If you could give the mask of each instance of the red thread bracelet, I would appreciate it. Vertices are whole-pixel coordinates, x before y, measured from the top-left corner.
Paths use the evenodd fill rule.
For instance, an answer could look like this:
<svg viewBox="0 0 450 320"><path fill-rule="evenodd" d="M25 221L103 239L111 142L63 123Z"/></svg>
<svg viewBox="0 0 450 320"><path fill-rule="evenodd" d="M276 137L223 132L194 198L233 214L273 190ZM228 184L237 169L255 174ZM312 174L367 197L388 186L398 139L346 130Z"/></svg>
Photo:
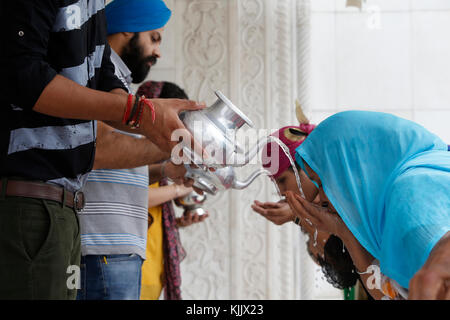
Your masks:
<svg viewBox="0 0 450 320"><path fill-rule="evenodd" d="M152 121L154 125L156 119L156 115L155 108L152 102L144 97L144 101L143 99L145 105L147 105L150 109L152 113Z"/></svg>
<svg viewBox="0 0 450 320"><path fill-rule="evenodd" d="M142 99L140 99L139 104L138 112L136 116L135 124L137 128L139 128L141 120L144 107L142 104Z"/></svg>
<svg viewBox="0 0 450 320"><path fill-rule="evenodd" d="M129 94L128 97L126 109L124 113L124 116L121 123L126 124L131 108L133 95L131 94Z"/></svg>

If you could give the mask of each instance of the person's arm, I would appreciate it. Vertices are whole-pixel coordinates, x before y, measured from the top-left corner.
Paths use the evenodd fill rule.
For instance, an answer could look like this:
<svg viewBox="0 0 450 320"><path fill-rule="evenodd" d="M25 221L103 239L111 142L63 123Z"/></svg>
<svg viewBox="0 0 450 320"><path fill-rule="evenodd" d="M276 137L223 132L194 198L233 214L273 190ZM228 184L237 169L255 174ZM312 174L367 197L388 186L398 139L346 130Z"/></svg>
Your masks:
<svg viewBox="0 0 450 320"><path fill-rule="evenodd" d="M138 138L118 132L113 128L98 120L97 133L97 144L94 163L94 169L126 169L138 167L159 162L170 157L170 153L163 152L147 138Z"/></svg>
<svg viewBox="0 0 450 320"><path fill-rule="evenodd" d="M442 237L434 247L422 268L414 275L409 284L409 294L408 299L413 300L450 300L450 230Z"/></svg>
<svg viewBox="0 0 450 320"><path fill-rule="evenodd" d="M349 253L352 259L353 263L360 275L361 281L364 286L373 298L379 300L385 296L380 289L382 288L371 288L368 284L371 279L370 278L374 276L372 273L365 273L374 260L374 258L359 242L353 235L342 220L342 222L338 228L338 232L337 236L341 239Z"/></svg>
<svg viewBox="0 0 450 320"><path fill-rule="evenodd" d="M148 201L148 207L151 208L180 197L185 196L194 190L190 187L186 187L181 185L172 184L172 185L163 186L156 188L152 188L149 190Z"/></svg>
<svg viewBox="0 0 450 320"><path fill-rule="evenodd" d="M48 45L54 22L59 9L57 1L46 0L40 1L16 0L12 1L2 1L0 11L1 16L0 24L6 45L0 52L0 68L3 72L1 90L2 99L8 103L26 110L31 110L51 116L72 119L111 121L112 126L125 131L135 132L122 125L121 121L127 104L127 96L95 90L84 87L69 79L57 74L56 70L47 62ZM164 151L170 151L179 141L171 141L171 134L179 128L184 134L188 142L198 145L178 117L179 112L183 110L197 110L206 107L193 101L174 99L151 99L155 108L156 122L152 122L152 115L149 108L144 108L141 127L134 131L147 137Z"/></svg>
<svg viewBox="0 0 450 320"><path fill-rule="evenodd" d="M161 180L167 177L167 173L165 173L167 164L170 162L168 161L164 161L164 162L156 164L150 165L149 168L149 184L152 184ZM184 176L184 173L181 174Z"/></svg>
<svg viewBox="0 0 450 320"><path fill-rule="evenodd" d="M193 191L193 188L173 184L171 185L163 186L156 188L151 188L149 192L148 202L149 208L155 207L160 205L164 203L187 195ZM189 226L196 223L203 222L210 215L207 213L199 216L198 214L193 214L189 213L185 213L180 217L176 218L176 224L177 228Z"/></svg>
<svg viewBox="0 0 450 320"><path fill-rule="evenodd" d="M287 202L276 202L278 203L268 202L262 203L256 200L255 200L253 205L251 207L253 210L270 221L277 225L282 225L288 222L292 222L295 220L295 216Z"/></svg>
<svg viewBox="0 0 450 320"><path fill-rule="evenodd" d="M162 163L150 165L149 168L149 184L152 184L161 180L165 178L169 178L177 184L183 184L187 187L191 187L194 182L192 179L185 179L184 177L186 173L186 169L184 165L177 165L173 164L170 160L167 160Z"/></svg>
<svg viewBox="0 0 450 320"><path fill-rule="evenodd" d="M183 134L187 141L186 142L194 141L192 136L181 121L178 115L182 110L196 110L203 109L205 105L199 105L193 101L178 99L151 99L155 109L155 121L153 124L152 114L149 108L145 107L142 114L142 120L140 128L133 130L121 123L128 99L126 95L98 91L81 86L74 82L59 75L57 75L45 88L32 110L51 116L65 118L91 120L101 120L118 129L124 131L141 134L147 137L163 151L170 151L174 146L178 144L178 141L172 141L172 133L177 130ZM196 146L199 143L193 142ZM200 146L198 150L203 150Z"/></svg>
<svg viewBox="0 0 450 320"><path fill-rule="evenodd" d="M59 8L58 1L46 0L40 1L17 0L13 1L1 1L0 24L2 32L8 45L4 46L0 52L0 64L6 86L1 87L3 99L25 110L32 110L56 117L75 119L96 120L107 120L107 116L112 120L119 121L121 112L126 104L126 96L119 97L109 93L96 91L79 85L73 81L57 74L56 70L47 62L48 47L52 30ZM108 106L111 106L109 116L105 114Z"/></svg>
<svg viewBox="0 0 450 320"><path fill-rule="evenodd" d="M384 296L380 290L381 288L370 289L367 285L367 280L372 274L364 274L374 260L374 258L358 241L347 227L341 218L336 214L331 214L327 209L309 202L301 196L288 191L286 194L289 205L296 216L307 221L311 225L320 230L333 234L340 238L349 252L354 265L360 274L363 283L366 288L375 299L380 299Z"/></svg>

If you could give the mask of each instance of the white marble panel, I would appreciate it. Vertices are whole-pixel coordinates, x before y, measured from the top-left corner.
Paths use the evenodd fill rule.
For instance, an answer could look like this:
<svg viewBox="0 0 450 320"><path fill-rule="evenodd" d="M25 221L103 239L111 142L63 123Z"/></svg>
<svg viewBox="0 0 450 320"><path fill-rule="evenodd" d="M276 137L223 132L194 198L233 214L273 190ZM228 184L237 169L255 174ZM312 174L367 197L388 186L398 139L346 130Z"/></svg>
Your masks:
<svg viewBox="0 0 450 320"><path fill-rule="evenodd" d="M410 14L396 13L384 13L380 15L379 28L369 24L367 15L361 14L353 14L337 15L337 31L336 43L338 108L366 109L370 108L391 109L411 109L412 101L410 36Z"/></svg>
<svg viewBox="0 0 450 320"><path fill-rule="evenodd" d="M450 11L445 12L415 12L412 14L413 24L413 52L414 104L415 108L446 109L450 109L450 41L444 40L450 28Z"/></svg>
<svg viewBox="0 0 450 320"><path fill-rule="evenodd" d="M317 125L324 120L329 117L336 113L337 112L331 111L313 111L307 114L308 118L309 116L310 123Z"/></svg>
<svg viewBox="0 0 450 320"><path fill-rule="evenodd" d="M336 8L336 4L337 4L336 0L314 0L312 1L311 2L311 11L314 12L334 12Z"/></svg>
<svg viewBox="0 0 450 320"><path fill-rule="evenodd" d="M394 12L400 11L404 12L409 11L411 7L410 0L362 0L362 9L363 11L374 7L378 8L384 12ZM357 12L360 10L356 7L346 7L347 0L336 0L336 10L339 12Z"/></svg>
<svg viewBox="0 0 450 320"><path fill-rule="evenodd" d="M440 137L443 141L450 145L450 110L449 109L445 110L436 110L432 111L428 110L423 110L415 111L414 116L414 121L422 125L430 131L434 133Z"/></svg>
<svg viewBox="0 0 450 320"><path fill-rule="evenodd" d="M173 68L160 68L152 70L151 71L148 77L149 78L154 81L166 81L175 82L175 69Z"/></svg>
<svg viewBox="0 0 450 320"><path fill-rule="evenodd" d="M320 267L314 264L315 275L316 274L314 281L315 282L313 290L315 298L319 300L339 300L343 298L343 291L332 286L326 279Z"/></svg>
<svg viewBox="0 0 450 320"><path fill-rule="evenodd" d="M310 88L310 105L312 110L334 109L336 106L336 58L335 27L335 14L329 13L313 13L311 19L311 73L310 77L311 81Z"/></svg>
<svg viewBox="0 0 450 320"><path fill-rule="evenodd" d="M161 57L155 66L155 68L174 68L175 64L175 53L176 55L175 46L175 34L176 30L175 25L175 15L177 14L174 8L174 0L165 0L165 3L172 12L171 17L167 23L164 27L164 30L162 36L162 40L160 48L161 53Z"/></svg>
<svg viewBox="0 0 450 320"><path fill-rule="evenodd" d="M411 0L411 6L413 10L450 10L450 1L446 0Z"/></svg>

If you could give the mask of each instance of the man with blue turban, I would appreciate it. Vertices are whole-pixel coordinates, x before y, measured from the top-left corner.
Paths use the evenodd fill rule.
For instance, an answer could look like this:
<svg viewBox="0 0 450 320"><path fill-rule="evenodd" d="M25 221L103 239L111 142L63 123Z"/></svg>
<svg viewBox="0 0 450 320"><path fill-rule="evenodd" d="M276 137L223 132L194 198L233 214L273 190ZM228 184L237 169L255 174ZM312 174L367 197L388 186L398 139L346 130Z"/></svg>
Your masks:
<svg viewBox="0 0 450 320"><path fill-rule="evenodd" d="M122 59L126 66L130 69L133 83L141 83L147 76L151 67L155 64L157 59L160 58L160 44L164 27L170 18L171 12L162 0L115 0L106 6L107 25L108 41L113 49Z"/></svg>
<svg viewBox="0 0 450 320"><path fill-rule="evenodd" d="M118 300L131 299L136 300L140 299L141 267L145 259L148 222L148 165L167 159L170 155L145 145L141 136L126 134L99 121L97 132L97 149L94 162L94 169L89 175L83 190L86 196L86 207L79 215L81 231L81 289L78 293L78 300ZM172 13L161 0L114 0L105 7L108 35L107 39L111 49L111 59L115 68L115 73L131 94L130 82L138 83L144 80L160 55L160 45L164 27ZM164 177L175 179L184 177L185 171L184 166L176 166L168 161L154 166L164 167L154 171L164 173Z"/></svg>

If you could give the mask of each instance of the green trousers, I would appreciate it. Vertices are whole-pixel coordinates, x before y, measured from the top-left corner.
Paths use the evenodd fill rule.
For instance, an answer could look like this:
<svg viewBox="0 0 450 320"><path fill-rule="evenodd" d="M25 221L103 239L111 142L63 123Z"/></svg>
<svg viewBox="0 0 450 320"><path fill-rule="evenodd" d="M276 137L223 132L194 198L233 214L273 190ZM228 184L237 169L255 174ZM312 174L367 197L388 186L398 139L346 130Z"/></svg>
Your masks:
<svg viewBox="0 0 450 320"><path fill-rule="evenodd" d="M74 210L54 201L19 197L8 197L0 196L0 299L75 299L77 291L73 279L79 266L81 253L80 232L78 218Z"/></svg>

